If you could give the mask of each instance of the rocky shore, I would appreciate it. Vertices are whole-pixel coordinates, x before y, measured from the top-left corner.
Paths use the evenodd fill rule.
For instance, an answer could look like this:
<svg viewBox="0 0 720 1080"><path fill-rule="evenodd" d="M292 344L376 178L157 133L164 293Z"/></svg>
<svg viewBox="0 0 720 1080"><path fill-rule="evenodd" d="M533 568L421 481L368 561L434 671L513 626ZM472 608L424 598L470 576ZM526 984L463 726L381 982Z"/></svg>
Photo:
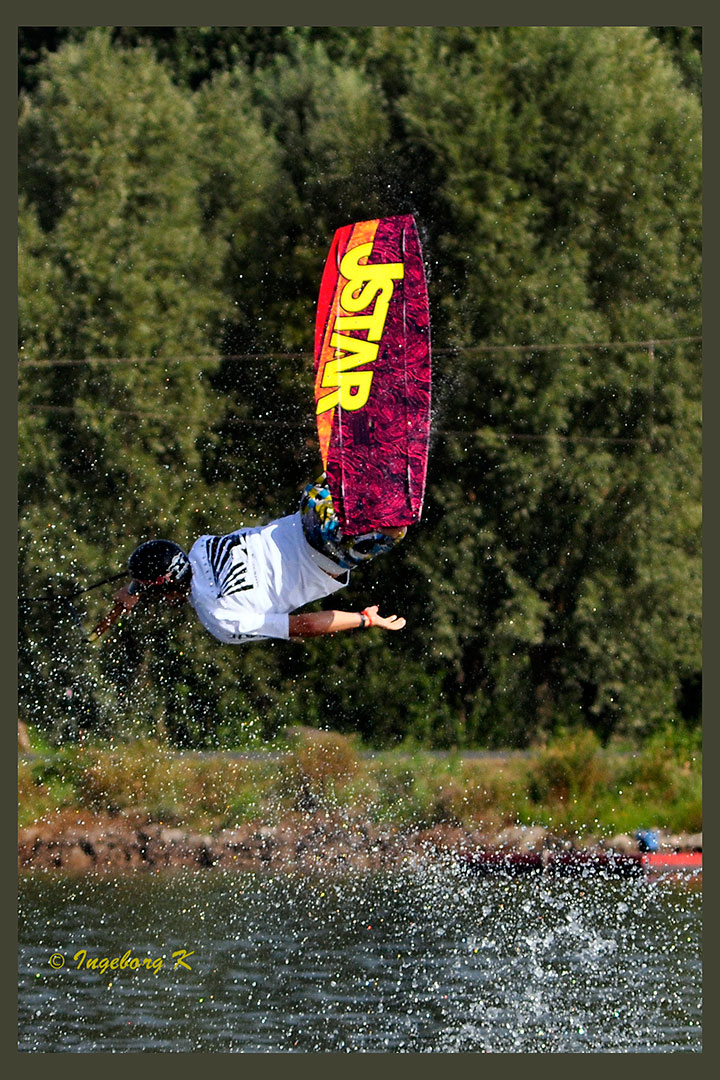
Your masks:
<svg viewBox="0 0 720 1080"><path fill-rule="evenodd" d="M169 869L226 870L338 868L378 869L444 854L472 859L479 851L514 857L540 854L546 860L575 852L606 859L608 851L624 856L639 854L638 840L628 835L576 843L554 835L547 828L514 826L492 832L449 825L415 829L376 825L332 813L292 814L277 825L249 823L210 834L201 834L135 816L64 811L19 831L18 858L19 870L61 871L84 873L156 872ZM661 852L701 852L702 834L674 835L658 831Z"/></svg>

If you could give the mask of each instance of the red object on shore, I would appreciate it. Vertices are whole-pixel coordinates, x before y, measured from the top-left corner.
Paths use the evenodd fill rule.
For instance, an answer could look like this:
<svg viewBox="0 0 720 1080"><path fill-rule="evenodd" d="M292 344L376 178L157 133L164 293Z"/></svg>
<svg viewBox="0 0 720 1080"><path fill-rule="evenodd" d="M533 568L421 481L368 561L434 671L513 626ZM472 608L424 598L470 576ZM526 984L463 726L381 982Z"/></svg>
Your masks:
<svg viewBox="0 0 720 1080"><path fill-rule="evenodd" d="M643 865L652 870L670 869L674 870L687 869L702 870L702 851L689 852L651 853L641 855Z"/></svg>

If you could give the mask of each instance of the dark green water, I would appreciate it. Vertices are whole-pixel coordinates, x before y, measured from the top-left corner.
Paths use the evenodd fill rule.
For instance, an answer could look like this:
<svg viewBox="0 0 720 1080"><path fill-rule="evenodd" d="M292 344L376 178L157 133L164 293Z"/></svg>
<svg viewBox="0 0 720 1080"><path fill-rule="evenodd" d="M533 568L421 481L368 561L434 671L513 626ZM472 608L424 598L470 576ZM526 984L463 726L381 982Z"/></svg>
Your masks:
<svg viewBox="0 0 720 1080"><path fill-rule="evenodd" d="M699 1052L701 1048L701 892L695 886L643 881L470 878L447 866L433 865L390 874L350 874L342 878L215 873L95 879L36 874L21 879L19 1047L35 1052L200 1052ZM72 959L83 948L87 959L123 957L161 961L163 967L98 971ZM194 953L177 970L171 953L183 949ZM53 952L64 956L64 966L55 970L48 963Z"/></svg>

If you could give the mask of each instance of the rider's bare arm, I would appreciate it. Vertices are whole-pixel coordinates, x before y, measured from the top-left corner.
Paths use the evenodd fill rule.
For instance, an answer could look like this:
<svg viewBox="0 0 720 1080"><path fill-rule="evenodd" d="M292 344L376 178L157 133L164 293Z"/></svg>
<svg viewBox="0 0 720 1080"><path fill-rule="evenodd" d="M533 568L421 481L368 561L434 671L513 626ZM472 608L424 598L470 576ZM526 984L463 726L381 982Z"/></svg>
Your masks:
<svg viewBox="0 0 720 1080"><path fill-rule="evenodd" d="M289 636L296 638L314 637L344 631L377 626L387 630L401 630L406 624L406 620L395 615L384 617L379 616L377 605L365 609L363 613L330 610L289 616Z"/></svg>

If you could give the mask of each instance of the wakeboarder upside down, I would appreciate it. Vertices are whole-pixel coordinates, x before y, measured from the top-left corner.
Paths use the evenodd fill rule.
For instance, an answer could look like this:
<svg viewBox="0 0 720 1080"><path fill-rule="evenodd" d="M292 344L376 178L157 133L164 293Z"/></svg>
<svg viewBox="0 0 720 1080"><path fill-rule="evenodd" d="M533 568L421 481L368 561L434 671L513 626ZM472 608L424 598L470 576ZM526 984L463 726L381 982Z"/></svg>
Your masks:
<svg viewBox="0 0 720 1080"><path fill-rule="evenodd" d="M132 580L116 593L114 606L94 630L90 640L96 640L139 601L153 600L178 607L189 601L203 626L222 643L239 644L270 638L304 638L375 626L388 630L401 630L407 621L396 616L380 617L377 605L358 613L338 610L291 614L298 608L346 587L352 570L392 548L405 534L406 528L387 528L352 537L343 536L324 475L304 489L299 511L263 526L242 529L224 536L202 535L187 552L168 539L150 540L138 546L129 558L128 569Z"/></svg>
<svg viewBox="0 0 720 1080"><path fill-rule="evenodd" d="M269 638L310 637L361 628L403 629L406 619L397 616L381 617L375 605L358 613L338 610L294 614L300 607L344 588L354 568L392 549L421 515L429 444L431 375L428 299L420 243L413 217L400 215L351 224L336 231L324 269L317 309L315 344L315 398L317 426L324 474L304 489L299 511L259 527L242 529L224 536L201 536L187 552L169 540L151 540L137 547L128 560L132 581L116 594L114 607L92 633L95 640L140 600L155 598L176 605L189 600L205 629L222 642L235 644Z"/></svg>

